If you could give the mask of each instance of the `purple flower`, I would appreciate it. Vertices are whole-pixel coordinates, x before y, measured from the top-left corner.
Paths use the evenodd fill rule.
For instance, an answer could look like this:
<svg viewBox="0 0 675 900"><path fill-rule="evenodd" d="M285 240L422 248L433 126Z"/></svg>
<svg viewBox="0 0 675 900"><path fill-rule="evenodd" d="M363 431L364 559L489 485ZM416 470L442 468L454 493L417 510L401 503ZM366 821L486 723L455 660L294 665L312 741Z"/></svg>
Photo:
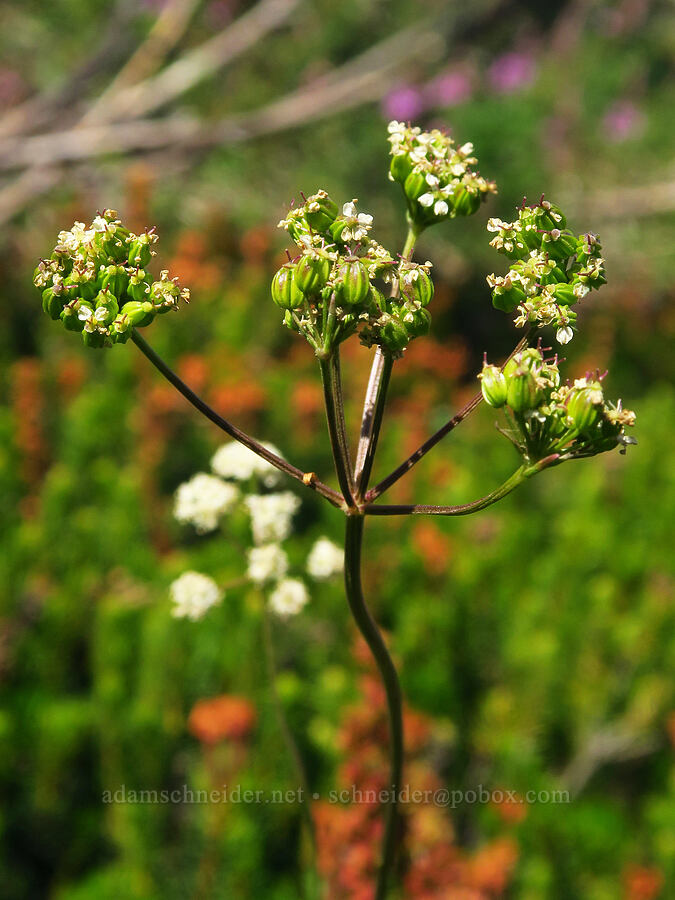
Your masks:
<svg viewBox="0 0 675 900"><path fill-rule="evenodd" d="M512 93L531 83L534 77L536 69L535 61L532 56L517 52L510 52L499 57L493 62L488 71L488 81L494 90L501 93Z"/></svg>
<svg viewBox="0 0 675 900"><path fill-rule="evenodd" d="M643 113L635 104L630 101L623 100L615 103L609 108L603 119L603 124L608 138L617 143L639 135L644 130L645 122L645 117Z"/></svg>
<svg viewBox="0 0 675 900"><path fill-rule="evenodd" d="M401 85L394 88L382 101L382 113L387 120L408 121L416 118L423 110L425 105L422 93L418 88L410 85Z"/></svg>
<svg viewBox="0 0 675 900"><path fill-rule="evenodd" d="M450 106L465 102L471 97L473 87L471 74L467 71L459 68L446 70L427 84L425 88L425 95L430 105L435 106Z"/></svg>

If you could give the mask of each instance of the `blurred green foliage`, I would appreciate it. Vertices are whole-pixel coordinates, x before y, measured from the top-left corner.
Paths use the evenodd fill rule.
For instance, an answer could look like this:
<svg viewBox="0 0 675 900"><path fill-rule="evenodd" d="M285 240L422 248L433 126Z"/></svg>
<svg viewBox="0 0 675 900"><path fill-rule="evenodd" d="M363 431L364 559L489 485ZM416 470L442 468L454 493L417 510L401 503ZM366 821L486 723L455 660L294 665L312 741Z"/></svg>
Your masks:
<svg viewBox="0 0 675 900"><path fill-rule="evenodd" d="M260 655L260 598L248 589L231 589L222 605L197 624L171 619L167 585L186 568L202 570L223 583L242 575L241 550L220 536L198 538L171 520L171 495L180 482L206 467L220 437L164 385L133 348L87 353L43 316L29 274L58 231L106 204L161 230L161 260L193 290L191 307L155 323L149 340L209 401L308 471L331 473L313 359L280 325L267 291L284 241L273 229L291 195L321 186L375 214L374 235L393 247L403 231L400 197L386 181L385 119L407 95L420 104L419 121L448 124L459 140L473 140L485 175L497 179L501 194L483 214L424 236L419 253L437 264L433 338L410 350L395 376L374 477L382 477L449 417L475 388L482 352L507 353L517 338L502 314L492 309L484 276L501 262L487 246L485 215L507 215L523 193L548 195L570 209L573 228L601 231L611 283L582 311L580 336L567 349L569 375L609 367L605 391L638 411L638 448L546 472L493 509L470 519L368 521L366 586L375 614L390 633L410 706L431 715L444 737L432 763L451 789L571 790L569 804L530 803L522 821L508 821L490 805L461 805L447 814L461 846L472 849L507 833L520 848L508 895L520 898L665 898L675 879L675 729L672 528L675 512L671 426L675 413L672 373L672 187L673 17L666 4L599 4L579 21L576 4L563 4L555 17L526 4L511 5L507 18L485 11L485 26L460 45L449 36L443 57L409 67L383 100L294 130L163 167L161 160L106 159L79 170L5 230L1 245L0 385L8 403L0 409L0 814L2 895L10 900L46 896L67 900L193 896L204 866L215 866L214 897L297 898L301 819L296 805L103 803L103 791L205 788L213 775L208 756L186 727L195 701L227 692L249 697L261 717L243 764L227 770L241 786L270 791L294 786L291 765L282 750ZM420 17L419 3L354 3L316 3L230 70L185 98L186 108L206 118L257 105L316 76ZM335 737L344 707L359 695L341 586L321 585L303 615L276 630L283 697L318 791L328 791L341 758ZM65 81L80 59L79 49L105 37L109 8L63 1L47 5L7 3L8 28L2 31L2 85L20 83L12 102ZM491 411L482 408L391 492L392 500L464 502L484 493L510 474L516 459L493 431ZM81 83L83 95L95 96L155 19L150 4L119 6L129 29L101 70ZM340 515L305 494L290 552L298 565L316 536L342 537ZM356 424L370 356L355 345L344 352L349 419ZM469 92L444 105L432 88L440 74L466 76ZM204 5L188 38L196 44L213 30L220 5ZM500 88L495 63L508 53L522 80L512 89ZM451 22L450 4L434 3L425 14Z"/></svg>

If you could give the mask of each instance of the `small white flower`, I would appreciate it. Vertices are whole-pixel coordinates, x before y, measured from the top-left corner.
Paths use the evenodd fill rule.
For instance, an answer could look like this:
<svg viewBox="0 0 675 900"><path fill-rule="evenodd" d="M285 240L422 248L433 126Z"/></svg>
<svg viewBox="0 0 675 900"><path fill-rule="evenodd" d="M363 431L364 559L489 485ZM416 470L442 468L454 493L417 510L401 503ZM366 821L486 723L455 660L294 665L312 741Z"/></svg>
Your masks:
<svg viewBox="0 0 675 900"><path fill-rule="evenodd" d="M276 468L239 442L235 441L223 445L217 450L211 461L211 466L214 472L221 477L245 482L255 475L261 478L264 486L268 488L276 487L282 479L281 474ZM267 442L264 448L280 456L279 449Z"/></svg>
<svg viewBox="0 0 675 900"><path fill-rule="evenodd" d="M77 316L80 321L86 322L93 317L93 312L90 307L85 306L81 306L78 311Z"/></svg>
<svg viewBox="0 0 675 900"><path fill-rule="evenodd" d="M282 492L263 495L250 495L245 498L245 503L251 516L251 522L254 544L259 545L283 541L291 534L292 518L300 505L300 501L296 495L290 492Z"/></svg>
<svg viewBox="0 0 675 900"><path fill-rule="evenodd" d="M573 329L569 326L565 326L559 328L556 333L556 339L560 344L564 345L568 343L573 337Z"/></svg>
<svg viewBox="0 0 675 900"><path fill-rule="evenodd" d="M344 550L325 537L321 537L314 543L307 560L307 573L316 580L325 580L342 572L344 567Z"/></svg>
<svg viewBox="0 0 675 900"><path fill-rule="evenodd" d="M434 206L434 214L437 216L444 216L448 214L449 208L447 202L443 200L438 200Z"/></svg>
<svg viewBox="0 0 675 900"><path fill-rule="evenodd" d="M309 601L309 597L306 587L302 581L295 579L284 579L270 595L269 600L269 606L272 611L283 618L298 614Z"/></svg>
<svg viewBox="0 0 675 900"><path fill-rule="evenodd" d="M278 544L274 543L262 546L250 548L247 553L248 559L248 576L255 584L260 585L269 580L279 581L285 576L288 569L288 560L286 554Z"/></svg>
<svg viewBox="0 0 675 900"><path fill-rule="evenodd" d="M347 220L346 226L341 233L341 238L345 241L361 241L365 239L372 225L373 219L372 215L364 213L357 213L356 202L356 198L350 202L346 202L343 206L342 214Z"/></svg>
<svg viewBox="0 0 675 900"><path fill-rule="evenodd" d="M214 530L218 525L220 519L233 508L239 497L239 491L233 486L214 476L203 473L199 473L178 488L175 496L174 509L174 516L180 523L192 523L199 534Z"/></svg>
<svg viewBox="0 0 675 900"><path fill-rule="evenodd" d="M426 184L433 188L438 188L439 184L439 180L437 176L432 173L428 173L425 178Z"/></svg>
<svg viewBox="0 0 675 900"><path fill-rule="evenodd" d="M215 582L209 577L194 571L188 571L183 574L170 585L170 596L173 603L172 616L179 618L187 618L194 622L201 619L208 610L219 603L224 595Z"/></svg>
<svg viewBox="0 0 675 900"><path fill-rule="evenodd" d="M426 208L430 207L434 202L435 198L433 193L427 192L418 197L418 201L420 205Z"/></svg>

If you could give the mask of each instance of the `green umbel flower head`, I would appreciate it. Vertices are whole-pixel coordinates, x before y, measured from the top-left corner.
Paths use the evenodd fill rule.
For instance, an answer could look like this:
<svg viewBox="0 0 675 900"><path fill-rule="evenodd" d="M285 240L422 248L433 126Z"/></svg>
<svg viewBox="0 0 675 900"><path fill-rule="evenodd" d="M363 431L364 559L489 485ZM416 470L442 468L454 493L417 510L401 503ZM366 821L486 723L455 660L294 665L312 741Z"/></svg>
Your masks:
<svg viewBox="0 0 675 900"><path fill-rule="evenodd" d="M496 184L483 178L474 170L477 160L473 155L473 144L469 143L457 147L448 135L437 129L428 132L393 120L388 127L391 148L390 179L401 184L407 201L409 219L419 230L452 217L470 215L476 212L490 193L496 193Z"/></svg>
<svg viewBox="0 0 675 900"><path fill-rule="evenodd" d="M59 232L57 244L49 258L41 260L34 273L34 284L42 293L43 310L54 320L60 319L66 329L81 333L85 346L103 347L128 341L132 328L148 325L156 315L177 309L180 300L189 301L189 290L180 288L176 278L171 279L167 270L161 271L159 280L153 281L146 268L155 252L152 248L158 238L153 228L137 236L122 225L114 210L106 209L87 226L77 221L70 230Z"/></svg>
<svg viewBox="0 0 675 900"><path fill-rule="evenodd" d="M537 205L528 206L524 200L516 221L506 222L494 217L488 221L488 231L495 235L489 244L513 262L505 276L489 275L487 281L492 290L492 299L494 307L509 313L517 311L515 325L555 326L557 342L567 344L573 337L577 314L573 307L591 291L606 283L600 243L596 235L589 233L577 236L566 227L566 218L559 208L542 197Z"/></svg>
<svg viewBox="0 0 675 900"><path fill-rule="evenodd" d="M393 355L400 355L412 339L428 332L431 318L426 308L431 301L434 291L429 262L423 265L404 259L397 259L370 236L373 220L371 215L358 211L356 198L340 207L321 189L309 197L303 197L302 205L292 208L278 226L286 230L297 246L299 254L283 265L273 277L271 291L274 302L284 310L284 322L290 330L303 334L318 354L326 352L358 331L365 346L379 345ZM386 298L381 286L392 295Z"/></svg>
<svg viewBox="0 0 675 900"><path fill-rule="evenodd" d="M494 407L503 407L507 426L500 430L513 442L528 463L534 463L553 454L559 454L561 460L592 456L621 445L623 453L626 445L636 443L635 439L625 434L625 428L635 425L635 413L622 408L621 402L614 404L605 402L600 375L588 375L571 383L561 384L557 357L547 361L540 348L527 348L513 356L502 370L485 362L480 378L483 395L487 403Z"/></svg>

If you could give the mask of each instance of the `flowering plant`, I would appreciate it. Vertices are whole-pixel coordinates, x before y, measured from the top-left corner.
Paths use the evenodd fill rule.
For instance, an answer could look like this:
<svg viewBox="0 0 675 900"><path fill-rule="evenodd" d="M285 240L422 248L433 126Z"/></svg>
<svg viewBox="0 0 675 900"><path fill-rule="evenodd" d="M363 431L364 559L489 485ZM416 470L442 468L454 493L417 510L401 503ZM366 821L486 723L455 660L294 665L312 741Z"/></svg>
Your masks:
<svg viewBox="0 0 675 900"><path fill-rule="evenodd" d="M253 546L247 550L247 579L268 592L267 606L281 618L300 611L309 597L301 579L287 577L289 564L281 543L287 538L299 500L293 492L277 490L281 472L314 491L345 516L344 554L324 539L310 553L307 570L317 580L344 568L346 597L353 619L370 649L382 679L389 714L390 767L380 861L373 895L384 899L391 884L398 844L397 805L402 782L403 750L402 698L397 673L384 639L365 602L360 578L365 517L388 515L468 515L486 508L544 469L635 442L626 433L636 416L618 404L605 403L601 374L563 383L557 356L548 356L541 339L531 344L536 330L553 326L558 344L569 343L577 326L576 305L606 281L598 236L571 232L562 210L542 197L533 207L523 202L513 223L490 218L491 244L511 262L506 276L489 275L493 304L508 313L517 312L516 325L529 329L503 366L485 364L479 376L481 388L469 403L378 484L369 484L393 369L412 341L430 331L433 293L432 263L412 259L417 240L426 229L447 220L475 214L496 186L478 173L472 144L456 145L446 133L390 123L391 158L389 176L403 191L408 232L401 254L392 253L372 238L373 216L358 210L355 198L340 206L321 189L292 208L280 223L297 248L271 280L272 301L283 311L283 325L305 338L317 359L322 379L327 425L339 490L288 462L273 446L259 442L219 415L190 389L153 350L136 329L189 297L165 271L156 282L146 272L157 236L153 228L139 236L124 228L114 211L106 210L87 229L81 222L60 235L50 258L40 261L34 276L46 313L81 334L86 345L103 348L130 339L184 397L236 442L224 445L212 459L213 474L199 473L176 492L175 516L202 532L215 530L224 515L242 505L250 517ZM486 496L461 505L385 505L378 499L483 401L505 413L504 431L522 459L512 476ZM374 352L355 457L348 441L342 393L340 345L354 336ZM173 585L174 614L197 619L222 598L223 588L201 573L185 572ZM311 833L315 821L308 805L305 816Z"/></svg>

